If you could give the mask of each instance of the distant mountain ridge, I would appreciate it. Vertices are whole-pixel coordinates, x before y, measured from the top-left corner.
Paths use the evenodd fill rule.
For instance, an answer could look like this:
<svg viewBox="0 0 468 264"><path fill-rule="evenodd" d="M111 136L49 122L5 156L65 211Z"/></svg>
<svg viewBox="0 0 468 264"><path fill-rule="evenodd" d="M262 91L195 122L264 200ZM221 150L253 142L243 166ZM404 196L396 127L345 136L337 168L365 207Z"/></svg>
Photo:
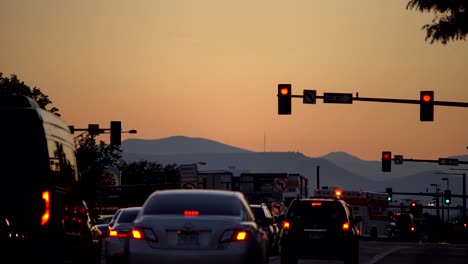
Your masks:
<svg viewBox="0 0 468 264"><path fill-rule="evenodd" d="M171 137L151 140L143 139L127 139L122 142L122 148L129 152L142 153L146 154L159 155L188 154L203 153L249 153L254 152L247 150L221 143L212 140L201 138L194 138L183 136L173 136Z"/></svg>
<svg viewBox="0 0 468 264"><path fill-rule="evenodd" d="M416 192L434 191L430 184L436 183L442 187L447 183L440 180L446 175L438 175L437 172L446 171L455 166L442 166L435 163L411 162L405 162L401 165L392 165L392 172L381 172L381 160L369 161L360 159L345 152L332 152L321 157L309 157L297 152L257 152L243 149L202 138L193 138L181 136L176 136L167 138L151 140L133 139L128 139L122 142L123 159L129 162L142 160L153 161L163 164L199 164L199 170L228 170L237 175L243 172L260 173L300 173L309 179L310 190L315 189L319 181L320 186L335 186L346 189L357 189L384 192L387 187L391 187L396 192ZM453 193L460 193L462 189L461 177L448 175ZM464 161L468 161L468 155L450 157Z"/></svg>

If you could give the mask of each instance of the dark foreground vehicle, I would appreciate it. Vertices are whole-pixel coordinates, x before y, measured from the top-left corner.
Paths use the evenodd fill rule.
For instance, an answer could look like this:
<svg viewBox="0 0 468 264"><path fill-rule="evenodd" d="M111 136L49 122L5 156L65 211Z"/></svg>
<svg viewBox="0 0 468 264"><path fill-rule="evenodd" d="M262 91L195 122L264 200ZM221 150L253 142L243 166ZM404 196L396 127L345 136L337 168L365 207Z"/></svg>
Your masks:
<svg viewBox="0 0 468 264"><path fill-rule="evenodd" d="M359 238L355 226L355 221L352 217L351 211L348 205L342 200L326 199L296 199L291 202L284 220L280 240L280 256L281 264L297 264L299 259L325 259L344 260L344 263L359 264Z"/></svg>
<svg viewBox="0 0 468 264"><path fill-rule="evenodd" d="M33 260L37 263L62 263L67 260L76 263L85 258L89 258L92 251L92 241L90 221L88 209L81 197L78 184L80 180L77 170L74 142L68 126L57 116L39 108L35 101L27 97L22 96L0 95L0 165L1 184L0 189L0 243L2 247L2 261L10 260L14 263L22 263Z"/></svg>
<svg viewBox="0 0 468 264"><path fill-rule="evenodd" d="M418 242L418 234L419 230L416 229L414 222L414 216L409 213L401 213L399 212L395 214L394 219L395 219L394 223L390 223L391 229L391 237L395 240L401 241Z"/></svg>
<svg viewBox="0 0 468 264"><path fill-rule="evenodd" d="M258 225L261 226L267 235L269 242L269 256L278 254L279 233L279 229L277 224L267 205L264 203L261 204L250 204L250 207L255 215L255 219Z"/></svg>

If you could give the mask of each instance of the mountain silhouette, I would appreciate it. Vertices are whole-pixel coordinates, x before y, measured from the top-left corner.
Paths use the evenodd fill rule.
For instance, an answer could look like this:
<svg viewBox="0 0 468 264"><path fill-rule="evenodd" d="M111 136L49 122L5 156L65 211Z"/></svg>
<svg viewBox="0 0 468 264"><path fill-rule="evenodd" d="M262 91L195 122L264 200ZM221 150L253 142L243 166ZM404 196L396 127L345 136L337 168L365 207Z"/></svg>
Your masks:
<svg viewBox="0 0 468 264"><path fill-rule="evenodd" d="M250 153L251 151L231 146L207 139L201 138L194 138L182 136L173 136L171 137L153 140L139 139L128 139L122 142L122 147L126 152L130 152L146 154L159 155L188 154L203 153Z"/></svg>
<svg viewBox="0 0 468 264"><path fill-rule="evenodd" d="M386 188L391 187L394 192L425 192L427 188L429 192L434 192L434 188L429 184L439 184L441 189L445 188L446 182L441 180L445 175L440 175L436 172L450 172L449 168L458 168L454 166L441 166L436 163L414 162L405 162L401 165L392 165L392 172L381 172L380 152L375 161L364 160L344 152L333 152L320 157L308 157L298 152L256 152L235 147L207 139L181 136L175 136L166 138L153 140L133 139L128 139L122 142L123 159L128 162L144 160L156 162L163 164L198 164L199 171L216 170L226 170L238 175L243 172L256 173L298 173L308 178L311 192L317 187L317 175L319 179L320 187L327 186L334 186L345 189L366 190L384 192ZM449 176L450 186L455 190L451 193L462 193L461 176ZM468 155L451 156L463 161L468 161ZM422 200L430 198L422 196ZM455 173L461 172L451 171Z"/></svg>

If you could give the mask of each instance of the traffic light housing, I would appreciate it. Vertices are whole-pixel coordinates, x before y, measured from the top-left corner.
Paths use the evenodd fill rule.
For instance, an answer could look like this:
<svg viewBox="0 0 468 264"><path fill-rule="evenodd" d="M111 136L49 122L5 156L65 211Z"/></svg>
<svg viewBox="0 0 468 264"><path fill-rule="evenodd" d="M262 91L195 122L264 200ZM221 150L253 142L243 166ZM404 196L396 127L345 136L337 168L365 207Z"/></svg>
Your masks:
<svg viewBox="0 0 468 264"><path fill-rule="evenodd" d="M432 91L421 91L420 94L420 121L433 121L434 119L434 92Z"/></svg>
<svg viewBox="0 0 468 264"><path fill-rule="evenodd" d="M444 193L444 204L448 204L447 205L451 204L451 191L449 190L445 190Z"/></svg>
<svg viewBox="0 0 468 264"><path fill-rule="evenodd" d="M113 145L121 145L121 122L119 121L111 121L110 128L110 144Z"/></svg>
<svg viewBox="0 0 468 264"><path fill-rule="evenodd" d="M278 87L278 95L277 93L278 99L278 114L281 115L291 115L291 102L292 97L291 84L279 84Z"/></svg>
<svg viewBox="0 0 468 264"><path fill-rule="evenodd" d="M383 151L382 154L382 171L385 172L391 172L391 166L392 160L391 156L392 156L390 151Z"/></svg>
<svg viewBox="0 0 468 264"><path fill-rule="evenodd" d="M390 202L393 200L392 193L392 188L386 188L387 197L387 201Z"/></svg>

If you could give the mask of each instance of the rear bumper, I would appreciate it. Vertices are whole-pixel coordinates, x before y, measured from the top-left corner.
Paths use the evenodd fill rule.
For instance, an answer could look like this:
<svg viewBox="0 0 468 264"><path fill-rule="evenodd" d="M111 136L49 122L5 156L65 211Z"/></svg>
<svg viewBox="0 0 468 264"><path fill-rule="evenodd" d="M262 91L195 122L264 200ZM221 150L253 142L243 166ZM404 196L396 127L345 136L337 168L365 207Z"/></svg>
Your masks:
<svg viewBox="0 0 468 264"><path fill-rule="evenodd" d="M252 263L259 263L254 260L258 260L260 251L248 248L244 245L236 245L224 248L212 249L170 249L164 248L156 249L149 246L147 242L143 241L136 241L132 240L129 245L127 256L128 263L140 263L138 264L153 263L157 259L157 264L171 264L188 263L193 264L197 263L210 264L229 264Z"/></svg>

